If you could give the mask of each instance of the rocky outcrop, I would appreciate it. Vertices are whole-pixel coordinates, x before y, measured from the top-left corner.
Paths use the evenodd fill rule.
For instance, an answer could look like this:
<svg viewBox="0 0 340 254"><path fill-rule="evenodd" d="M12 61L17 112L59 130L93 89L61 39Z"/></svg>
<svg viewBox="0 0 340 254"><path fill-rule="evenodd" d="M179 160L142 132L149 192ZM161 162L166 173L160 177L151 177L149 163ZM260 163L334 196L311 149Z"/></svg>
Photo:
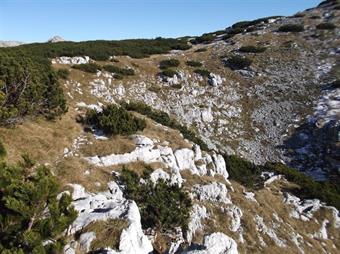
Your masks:
<svg viewBox="0 0 340 254"><path fill-rule="evenodd" d="M187 240L190 245L192 240L192 239L196 232L196 231L200 230L204 231L203 230L202 220L207 218L210 216L209 215L206 208L203 206L199 206L201 205L194 204L192 210L190 214L190 220L188 224Z"/></svg>
<svg viewBox="0 0 340 254"><path fill-rule="evenodd" d="M186 251L183 253L188 254L238 254L236 242L231 238L224 234L219 232L206 236L204 239L204 242L202 246L196 247L197 249Z"/></svg>
<svg viewBox="0 0 340 254"><path fill-rule="evenodd" d="M71 57L63 56L58 58L52 59L52 64L58 64L73 65L86 64L90 62L92 60L87 56L79 56Z"/></svg>
<svg viewBox="0 0 340 254"><path fill-rule="evenodd" d="M186 148L178 149L174 151L170 147L158 145L155 145L153 141L149 138L139 135L133 136L133 138L137 147L132 152L123 154L114 154L102 157L96 156L84 158L90 163L98 166L105 167L114 165L127 164L139 161L141 161L148 164L156 162L160 162L164 164L166 168L170 169L171 173L171 181L175 183L181 184L183 181L180 175L180 171L189 170L192 174L203 175L213 175L218 174L223 176L227 181L228 175L224 159L221 155L214 153L210 154L202 151L198 145L194 145L192 149Z"/></svg>
<svg viewBox="0 0 340 254"><path fill-rule="evenodd" d="M220 75L214 74L215 73L210 73L209 75L208 82L211 86L216 87L222 84L223 82L223 80Z"/></svg>
<svg viewBox="0 0 340 254"><path fill-rule="evenodd" d="M73 200L74 198L73 205L78 212L78 216L68 231L69 234L73 234L90 224L91 222L100 221L111 219L122 218L128 220L129 224L127 228L122 231L120 238L119 251L111 250L107 253L121 253L128 254L143 253L147 254L153 251L152 245L148 238L143 233L141 225L141 219L138 207L134 201L128 200L125 199L119 186L114 182L110 182L108 185L109 190L108 191L95 194L85 192L81 186L77 185L71 185L74 187ZM93 240L93 235L88 234L83 236L81 243L84 248L88 247L89 243L85 241L87 239L88 241Z"/></svg>
<svg viewBox="0 0 340 254"><path fill-rule="evenodd" d="M195 185L193 188L193 192L197 199L201 201L205 201L220 202L226 204L230 204L232 203L228 194L228 191L225 185L221 183L217 182L213 182L213 183L205 185Z"/></svg>

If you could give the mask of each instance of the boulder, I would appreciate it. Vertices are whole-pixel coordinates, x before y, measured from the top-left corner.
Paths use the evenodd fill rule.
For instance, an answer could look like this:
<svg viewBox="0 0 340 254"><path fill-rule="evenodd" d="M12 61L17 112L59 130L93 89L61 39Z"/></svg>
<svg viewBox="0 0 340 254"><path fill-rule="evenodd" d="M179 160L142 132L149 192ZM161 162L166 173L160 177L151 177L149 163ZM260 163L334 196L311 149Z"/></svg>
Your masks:
<svg viewBox="0 0 340 254"><path fill-rule="evenodd" d="M231 204L231 202L230 198L228 194L228 191L225 185L221 183L215 182L213 182L213 183L205 185L194 185L193 190L193 192L196 196L198 200L203 201L207 201L220 202L226 204Z"/></svg>
<svg viewBox="0 0 340 254"><path fill-rule="evenodd" d="M185 251L184 253L189 254L238 254L237 247L237 243L231 238L223 233L219 232L217 232L204 237L204 241L203 246L196 246L196 250Z"/></svg>
<svg viewBox="0 0 340 254"><path fill-rule="evenodd" d="M192 210L190 214L190 217L188 225L187 238L188 243L191 244L192 238L196 231L201 230L203 230L202 220L208 218L209 216L206 208L197 204L194 204Z"/></svg>
<svg viewBox="0 0 340 254"><path fill-rule="evenodd" d="M220 75L214 74L215 73L210 73L209 76L208 82L211 86L215 87L221 85L223 81Z"/></svg>
<svg viewBox="0 0 340 254"><path fill-rule="evenodd" d="M207 108L209 109L204 109L201 113L202 121L207 123L211 123L213 120L214 119L212 113L211 108Z"/></svg>
<svg viewBox="0 0 340 254"><path fill-rule="evenodd" d="M87 232L82 234L81 235L79 239L79 247L82 251L86 252L86 253L90 251L91 244L94 239L95 241L96 235L94 232Z"/></svg>

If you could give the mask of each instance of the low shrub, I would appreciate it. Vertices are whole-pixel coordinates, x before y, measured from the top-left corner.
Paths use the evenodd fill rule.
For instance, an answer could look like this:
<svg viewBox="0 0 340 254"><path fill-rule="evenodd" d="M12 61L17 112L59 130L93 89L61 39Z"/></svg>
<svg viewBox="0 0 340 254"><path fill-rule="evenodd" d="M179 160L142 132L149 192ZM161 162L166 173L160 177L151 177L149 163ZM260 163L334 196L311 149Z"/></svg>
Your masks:
<svg viewBox="0 0 340 254"><path fill-rule="evenodd" d="M29 115L33 117L38 116L43 116L50 120L60 116L67 111L67 106L62 87L60 85L56 72L52 69L50 61L45 59L37 58L16 51L14 46L12 50L5 48L10 52L6 53L2 52L3 48L0 48L0 125L13 125L21 121L24 117Z"/></svg>
<svg viewBox="0 0 340 254"><path fill-rule="evenodd" d="M195 68L194 73L201 75L203 77L209 77L210 73L211 72L205 69L196 69Z"/></svg>
<svg viewBox="0 0 340 254"><path fill-rule="evenodd" d="M162 232L175 229L177 227L181 227L183 231L186 231L188 227L188 222L192 205L191 200L187 192L185 192L177 185L172 185L168 182L160 180L155 185L150 179L149 172L144 173L142 177L145 183L141 183L140 178L136 173L125 168L124 167L119 178L119 179L125 187L123 191L125 196L129 199L135 200L140 210L141 216L141 221L143 229L154 228Z"/></svg>
<svg viewBox="0 0 340 254"><path fill-rule="evenodd" d="M113 76L115 79L120 80L124 79L124 76L120 74L114 74Z"/></svg>
<svg viewBox="0 0 340 254"><path fill-rule="evenodd" d="M326 182L318 182L309 177L295 169L287 167L287 166L280 163L266 163L262 170L275 172L275 173L284 175L287 180L296 184L299 185L299 189L293 193L303 199L315 198L319 199L324 202L339 209L340 209L340 194L337 188Z"/></svg>
<svg viewBox="0 0 340 254"><path fill-rule="evenodd" d="M225 62L227 66L234 70L243 69L250 66L252 64L252 60L246 57L244 57L236 55L231 57Z"/></svg>
<svg viewBox="0 0 340 254"><path fill-rule="evenodd" d="M309 18L311 19L320 19L322 18L318 15L314 15Z"/></svg>
<svg viewBox="0 0 340 254"><path fill-rule="evenodd" d="M159 63L159 68L162 69L166 69L172 67L178 67L180 65L180 61L176 59L172 58L173 59L163 60Z"/></svg>
<svg viewBox="0 0 340 254"><path fill-rule="evenodd" d="M255 189L263 188L263 180L261 176L261 172L272 172L283 175L289 181L298 185L298 189L292 190L295 195L303 199L312 199L316 198L330 205L334 206L338 209L340 209L340 191L338 187L334 186L328 182L317 182L310 177L302 173L297 170L280 163L266 163L265 165L261 166L256 165L248 161L233 155L225 155L224 158L226 163L226 167L231 179L237 181L248 188Z"/></svg>
<svg viewBox="0 0 340 254"><path fill-rule="evenodd" d="M202 65L202 63L197 61L195 61L189 60L191 61L187 61L186 64L187 66L196 67L201 67Z"/></svg>
<svg viewBox="0 0 340 254"><path fill-rule="evenodd" d="M136 133L137 131L141 131L146 127L146 123L144 119L138 118L134 116L122 107L119 107L115 105L109 105L103 108L102 112L98 112L95 110L89 110L86 115L85 119L85 123L92 125L96 128L100 129L107 135L119 135L117 134L126 135L130 135Z"/></svg>
<svg viewBox="0 0 340 254"><path fill-rule="evenodd" d="M182 125L179 123L174 119L170 118L170 117L167 113L157 110L152 109L151 107L143 103L139 102L132 102L128 103L122 103L122 107L123 107L127 110L134 111L146 116L159 123L168 127L179 130L182 133L183 137L197 144L202 148L200 149L207 151L209 150L207 145L205 144L203 140L198 137L197 136L193 131L188 129L187 127Z"/></svg>
<svg viewBox="0 0 340 254"><path fill-rule="evenodd" d="M5 147L1 141L0 142L0 160L4 159L6 157L7 153L6 149L5 148Z"/></svg>
<svg viewBox="0 0 340 254"><path fill-rule="evenodd" d="M297 24L287 24L285 25L281 25L283 26L279 27L278 31L281 32L300 32L304 31L304 29L303 25Z"/></svg>
<svg viewBox="0 0 340 254"><path fill-rule="evenodd" d="M107 65L103 66L103 68L105 71L113 73L122 75L123 76L131 76L135 74L134 70L131 68L120 68L116 66L112 65Z"/></svg>
<svg viewBox="0 0 340 254"><path fill-rule="evenodd" d="M239 49L240 52L247 53L261 53L267 50L265 49L267 48L263 47L250 45L248 46L243 46L240 48Z"/></svg>
<svg viewBox="0 0 340 254"><path fill-rule="evenodd" d="M231 179L236 181L249 188L253 189L257 189L262 187L263 185L263 180L261 177L261 172L262 172L261 168L250 162L234 155L225 155L224 158L226 163L226 167Z"/></svg>
<svg viewBox="0 0 340 254"><path fill-rule="evenodd" d="M70 71L68 69L62 68L60 69L58 69L57 72L57 76L62 79L65 79L66 80L70 74Z"/></svg>
<svg viewBox="0 0 340 254"><path fill-rule="evenodd" d="M86 72L91 73L96 73L97 71L102 69L102 67L95 63L89 63L85 64L73 65L72 68Z"/></svg>
<svg viewBox="0 0 340 254"><path fill-rule="evenodd" d="M65 232L77 217L77 213L71 204L73 199L68 194L64 193L60 196L61 188L57 179L46 166L35 166L28 157L23 157L23 161L19 162L16 166L9 165L3 162L0 163L0 225L0 247L1 253L61 253L66 241Z"/></svg>
<svg viewBox="0 0 340 254"><path fill-rule="evenodd" d="M293 16L295 18L301 18L305 17L305 14L301 13L298 13Z"/></svg>
<svg viewBox="0 0 340 254"><path fill-rule="evenodd" d="M210 33L208 34L204 34L201 36L197 37L191 41L191 43L196 44L208 44L212 42L216 37L214 34Z"/></svg>
<svg viewBox="0 0 340 254"><path fill-rule="evenodd" d="M194 52L198 53L202 52L206 52L207 50L207 48L200 48L194 51Z"/></svg>
<svg viewBox="0 0 340 254"><path fill-rule="evenodd" d="M332 82L331 87L335 89L336 88L340 88L340 80L335 80L337 81Z"/></svg>
<svg viewBox="0 0 340 254"><path fill-rule="evenodd" d="M161 76L170 77L174 77L172 76L177 75L177 72L174 70L170 69L166 69L162 71L159 73Z"/></svg>
<svg viewBox="0 0 340 254"><path fill-rule="evenodd" d="M332 23L321 23L317 25L316 28L320 30L332 30L336 28L336 26Z"/></svg>

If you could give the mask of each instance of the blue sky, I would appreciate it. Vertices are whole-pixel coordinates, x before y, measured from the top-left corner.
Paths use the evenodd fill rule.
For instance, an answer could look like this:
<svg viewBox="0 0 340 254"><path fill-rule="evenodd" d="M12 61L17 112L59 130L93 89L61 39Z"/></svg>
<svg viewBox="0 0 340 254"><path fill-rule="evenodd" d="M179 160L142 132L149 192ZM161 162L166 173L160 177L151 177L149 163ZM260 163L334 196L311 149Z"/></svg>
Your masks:
<svg viewBox="0 0 340 254"><path fill-rule="evenodd" d="M316 6L321 0L186 0L0 0L0 40L15 40L27 42L45 41L54 35L59 35L68 40L115 39L138 38L153 38L158 36L167 37L178 37L186 35L197 35L222 29L238 21L255 19L261 17L276 15L291 15L301 10Z"/></svg>

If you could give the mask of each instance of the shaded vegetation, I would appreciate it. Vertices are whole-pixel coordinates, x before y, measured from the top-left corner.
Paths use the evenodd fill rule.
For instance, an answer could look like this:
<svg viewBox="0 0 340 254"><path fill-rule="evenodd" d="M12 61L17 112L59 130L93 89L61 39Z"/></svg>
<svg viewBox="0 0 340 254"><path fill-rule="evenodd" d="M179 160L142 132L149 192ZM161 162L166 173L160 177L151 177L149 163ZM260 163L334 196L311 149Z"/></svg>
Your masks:
<svg viewBox="0 0 340 254"><path fill-rule="evenodd" d="M67 111L66 101L61 87L58 82L58 78L56 74L51 68L49 61L16 52L16 54L8 54L0 50L0 124L14 124L20 121L21 118L27 115L37 116L42 115L49 119L59 116Z"/></svg>
<svg viewBox="0 0 340 254"><path fill-rule="evenodd" d="M201 36L197 37L190 41L191 43L196 44L207 44L212 42L216 37L214 34L210 33L208 34L204 34Z"/></svg>
<svg viewBox="0 0 340 254"><path fill-rule="evenodd" d="M177 71L176 71L172 69L166 69L162 71L159 73L159 74L166 77L175 77L173 76L177 75Z"/></svg>
<svg viewBox="0 0 340 254"><path fill-rule="evenodd" d="M209 77L210 73L211 72L205 69L196 69L195 68L194 73L201 75L203 77Z"/></svg>
<svg viewBox="0 0 340 254"><path fill-rule="evenodd" d="M281 32L300 32L304 31L304 26L299 24L288 24L284 25L281 25L283 26L279 27L278 31Z"/></svg>
<svg viewBox="0 0 340 254"><path fill-rule="evenodd" d="M194 61L190 60L192 61L187 61L186 64L187 66L196 67L201 67L202 65L202 63L197 61Z"/></svg>
<svg viewBox="0 0 340 254"><path fill-rule="evenodd" d="M324 202L339 209L340 209L340 193L339 188L337 188L331 184L327 182L318 182L309 177L295 169L291 168L279 163L267 163L264 167L264 171L271 171L280 174L284 175L287 180L296 184L300 187L294 194L301 198L307 199L311 198L315 198L319 199Z"/></svg>
<svg viewBox="0 0 340 254"><path fill-rule="evenodd" d="M178 67L180 65L180 61L176 59L172 58L173 59L162 60L159 65L160 70L161 69L165 69L173 67Z"/></svg>
<svg viewBox="0 0 340 254"><path fill-rule="evenodd" d="M252 60L246 57L244 57L237 55L235 55L229 58L225 61L225 64L232 69L236 70L241 69L243 69L250 66L252 64Z"/></svg>
<svg viewBox="0 0 340 254"><path fill-rule="evenodd" d="M283 175L289 181L298 185L299 189L292 190L295 195L303 199L311 199L316 198L330 205L334 206L338 209L340 209L340 189L328 182L317 182L310 177L294 169L280 163L267 163L262 166L254 164L248 161L233 155L225 155L226 167L231 179L234 180L251 189L258 189L263 187L263 180L261 177L261 173L265 171Z"/></svg>
<svg viewBox="0 0 340 254"><path fill-rule="evenodd" d="M316 28L320 30L332 30L336 28L336 26L332 23L321 23L317 25Z"/></svg>
<svg viewBox="0 0 340 254"><path fill-rule="evenodd" d="M3 143L2 142L1 140L0 143L0 160L4 159L6 157L7 153L7 152Z"/></svg>
<svg viewBox="0 0 340 254"><path fill-rule="evenodd" d="M337 81L332 82L331 87L335 89L336 88L340 88L340 80L335 80Z"/></svg>
<svg viewBox="0 0 340 254"><path fill-rule="evenodd" d="M171 50L177 49L180 50L186 50L190 48L185 39L177 39L157 38L155 39L140 39L132 40L110 41L98 40L94 41L72 42L68 41L55 43L38 43L22 45L13 49L9 49L15 51L20 50L31 53L31 55L38 56L45 58L53 58L63 56L88 56L92 59L97 60L107 60L111 56L126 55L135 58L142 58L147 57L153 54L163 54L167 53Z"/></svg>
<svg viewBox="0 0 340 254"><path fill-rule="evenodd" d="M87 124L93 125L96 128L102 130L105 134L110 135L115 135L119 134L124 135L130 135L135 133L138 131L142 131L146 126L145 120L134 116L125 109L125 108L114 105L109 105L104 107L102 111L98 112L95 110L89 110L86 115L85 122Z"/></svg>
<svg viewBox="0 0 340 254"><path fill-rule="evenodd" d="M71 197L65 193L58 200L57 196L61 190L56 179L47 167L43 166L34 167L34 162L24 155L23 161L16 166L11 166L4 163L0 163L0 253L57 253L61 252L66 239L64 239L63 233L75 219L78 215L71 205Z"/></svg>
<svg viewBox="0 0 340 254"><path fill-rule="evenodd" d="M154 185L150 179L150 170L145 170L142 176L145 182L141 184L140 177L135 173L123 167L120 177L120 181L125 187L123 191L127 198L135 200L140 210L142 227L145 229L150 228L155 228L163 232L167 230L176 228L177 227L181 227L183 231L187 231L188 222L190 215L190 210L192 206L191 200L188 194L181 189L178 185L172 185L168 182L161 180Z"/></svg>
<svg viewBox="0 0 340 254"><path fill-rule="evenodd" d="M263 185L263 180L261 177L261 172L262 172L261 168L250 162L234 155L225 155L224 158L226 163L226 167L231 179L234 180L251 189L258 189L262 187Z"/></svg>
<svg viewBox="0 0 340 254"><path fill-rule="evenodd" d="M198 53L202 52L206 52L207 50L207 48L200 48L194 51L194 52Z"/></svg>
<svg viewBox="0 0 340 254"><path fill-rule="evenodd" d="M139 102L133 102L127 103L123 102L122 105L126 110L134 111L146 116L150 118L156 122L171 128L179 130L182 133L183 137L197 144L202 148L200 149L207 151L208 149L207 145L191 130L177 122L175 119L171 118L170 117L167 113L160 111L152 109L151 107L143 103Z"/></svg>
<svg viewBox="0 0 340 254"><path fill-rule="evenodd" d="M120 68L116 66L112 65L106 65L104 66L103 67L103 68L105 71L117 74L124 76L131 76L135 74L134 70L130 68Z"/></svg>
<svg viewBox="0 0 340 254"><path fill-rule="evenodd" d="M91 73L98 73L96 72L102 69L102 67L101 66L95 63L87 63L85 64L73 65L72 68L86 72Z"/></svg>
<svg viewBox="0 0 340 254"><path fill-rule="evenodd" d="M57 72L57 76L60 78L65 80L68 79L69 75L70 75L70 71L68 69L62 68L60 69L58 69Z"/></svg>
<svg viewBox="0 0 340 254"><path fill-rule="evenodd" d="M243 46L240 48L239 49L240 52L247 53L261 53L267 50L265 49L267 48L263 47L250 45L248 46Z"/></svg>

